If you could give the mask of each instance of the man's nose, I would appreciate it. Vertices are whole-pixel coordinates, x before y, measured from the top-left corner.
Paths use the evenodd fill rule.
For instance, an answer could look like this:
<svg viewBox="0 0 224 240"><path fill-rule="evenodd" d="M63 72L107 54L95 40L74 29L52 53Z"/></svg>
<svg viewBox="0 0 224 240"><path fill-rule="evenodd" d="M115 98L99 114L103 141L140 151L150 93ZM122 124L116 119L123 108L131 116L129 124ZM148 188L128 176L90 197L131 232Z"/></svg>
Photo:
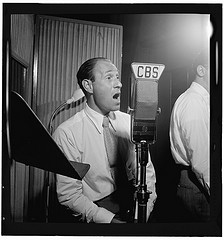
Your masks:
<svg viewBox="0 0 224 240"><path fill-rule="evenodd" d="M116 88L122 88L122 84L120 80L118 79L117 78L115 85Z"/></svg>

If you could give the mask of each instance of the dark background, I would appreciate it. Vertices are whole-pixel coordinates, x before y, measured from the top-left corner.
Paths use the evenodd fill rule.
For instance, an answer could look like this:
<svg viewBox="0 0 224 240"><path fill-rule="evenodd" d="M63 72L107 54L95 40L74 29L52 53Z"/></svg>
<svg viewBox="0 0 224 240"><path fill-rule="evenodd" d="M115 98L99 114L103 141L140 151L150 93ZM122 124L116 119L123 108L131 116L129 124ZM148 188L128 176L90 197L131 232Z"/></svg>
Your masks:
<svg viewBox="0 0 224 240"><path fill-rule="evenodd" d="M175 226L169 223L176 223L176 218L178 213L175 196L175 191L178 178L175 165L171 155L169 143L169 124L170 116L173 104L177 98L190 84L193 81L190 68L191 61L203 46L204 42L202 35L204 29L199 27L198 22L197 14L209 14L214 27L213 35L210 43L211 55L211 79L215 79L215 41L221 42L221 32L222 26L220 5L192 4L106 4L102 5L92 4L71 4L52 4L7 4L5 15L6 20L10 13L21 13L46 15L70 18L91 21L122 25L123 27L123 50L121 80L123 84L121 102L122 100L121 110L126 112L128 105L128 83L131 73L130 67L132 62L136 62L157 63L165 65L165 69L159 81L159 106L162 111L157 120L157 141L150 149L153 163L155 167L157 179L157 194L158 196L153 215L152 222L156 224L150 229L140 226L135 227L135 234L140 235L146 235L150 234L159 235L177 235L186 228L189 234L202 230L207 232L212 235L220 228L220 198L214 198L212 204L212 213L213 219L211 225L191 225L187 224ZM219 89L212 80L211 85L212 92L211 95L211 111L212 115L211 128L211 150L215 145L216 149L211 155L211 165L212 189L218 193L221 193L220 185L221 153L220 155L221 141L221 87L219 82ZM132 229L122 228L119 225L112 230L105 228L106 235L112 231L118 232L119 234L132 235ZM49 230L43 228L40 230L47 234ZM99 225L92 230L97 234ZM32 231L22 227L19 231ZM161 233L160 228L165 229L165 232ZM15 228L18 232L18 227L14 224ZM219 56L221 63L221 53ZM7 35L7 29L4 33Z"/></svg>

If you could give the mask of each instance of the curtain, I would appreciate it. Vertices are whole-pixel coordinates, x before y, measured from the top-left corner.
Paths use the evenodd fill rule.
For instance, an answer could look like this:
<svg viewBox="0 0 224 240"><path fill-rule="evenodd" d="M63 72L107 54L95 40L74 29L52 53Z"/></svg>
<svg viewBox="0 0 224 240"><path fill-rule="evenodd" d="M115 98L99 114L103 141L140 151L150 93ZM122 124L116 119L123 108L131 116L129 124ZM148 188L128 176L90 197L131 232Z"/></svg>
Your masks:
<svg viewBox="0 0 224 240"><path fill-rule="evenodd" d="M37 95L36 103L37 105L37 115L46 127L53 111L62 103L71 97L74 91L78 86L76 76L77 71L81 64L86 60L93 57L100 56L109 58L121 71L121 52L122 30L121 26L99 24L81 21L64 19L52 18L40 16L39 33L38 58ZM84 107L82 103L77 109L73 109L72 106L58 115L54 122L54 128L67 119L77 111Z"/></svg>

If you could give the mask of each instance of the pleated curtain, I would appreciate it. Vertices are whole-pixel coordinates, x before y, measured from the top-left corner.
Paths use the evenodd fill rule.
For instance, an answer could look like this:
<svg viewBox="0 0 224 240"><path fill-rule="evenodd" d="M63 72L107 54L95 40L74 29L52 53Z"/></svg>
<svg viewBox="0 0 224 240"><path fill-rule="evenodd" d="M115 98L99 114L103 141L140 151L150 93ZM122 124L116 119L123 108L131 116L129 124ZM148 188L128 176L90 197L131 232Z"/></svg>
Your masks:
<svg viewBox="0 0 224 240"><path fill-rule="evenodd" d="M52 18L42 16L40 18L38 49L38 60L37 67L38 71L37 80L37 97L36 101L37 107L37 114L38 116L45 126L47 126L52 113L58 106L71 97L74 91L79 87L77 83L76 74L81 64L89 58L100 56L109 58L121 71L122 30L121 26L99 24L75 20ZM76 112L83 108L83 103L78 107L71 106L57 116L53 122L54 129L62 122L67 119Z"/></svg>

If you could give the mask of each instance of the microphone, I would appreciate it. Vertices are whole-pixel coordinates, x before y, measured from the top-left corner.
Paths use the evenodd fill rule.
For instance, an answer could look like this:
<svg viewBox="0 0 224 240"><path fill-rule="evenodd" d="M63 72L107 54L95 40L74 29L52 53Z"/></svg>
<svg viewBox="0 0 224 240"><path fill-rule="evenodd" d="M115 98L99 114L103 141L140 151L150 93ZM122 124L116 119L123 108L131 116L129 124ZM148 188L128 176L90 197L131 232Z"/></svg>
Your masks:
<svg viewBox="0 0 224 240"><path fill-rule="evenodd" d="M128 110L131 115L131 138L132 142L136 145L136 160L140 167L136 169L136 193L134 197L138 204L138 208L137 217L138 223L146 223L147 219L147 203L151 193L147 190L146 177L146 166L148 162L148 144L154 144L156 140L156 122L158 99L158 81L165 67L163 64L139 63L132 63L131 66L132 70L131 79L130 84L131 82L129 101L130 106ZM140 173L138 172L140 169Z"/></svg>
<svg viewBox="0 0 224 240"><path fill-rule="evenodd" d="M70 103L75 102L79 100L85 96L82 90L83 89L78 88L80 89L76 89L73 94L71 98L66 101L66 104L72 104Z"/></svg>
<svg viewBox="0 0 224 240"><path fill-rule="evenodd" d="M158 82L160 77L162 73L166 66L162 64L146 63L132 63L131 66L132 71L131 78L131 84L129 96L130 97L129 102L130 107L129 107L128 111L131 115L131 130L132 142L136 144L144 141L150 144L154 144L156 140L156 117L159 110L157 109L158 105Z"/></svg>
<svg viewBox="0 0 224 240"><path fill-rule="evenodd" d="M55 109L50 118L48 125L48 130L51 135L53 130L52 123L55 116L61 109L67 105L72 104L70 103L76 102L81 99L85 96L82 90L82 89L78 88L80 89L76 89L73 94L71 98L61 104L60 106Z"/></svg>

